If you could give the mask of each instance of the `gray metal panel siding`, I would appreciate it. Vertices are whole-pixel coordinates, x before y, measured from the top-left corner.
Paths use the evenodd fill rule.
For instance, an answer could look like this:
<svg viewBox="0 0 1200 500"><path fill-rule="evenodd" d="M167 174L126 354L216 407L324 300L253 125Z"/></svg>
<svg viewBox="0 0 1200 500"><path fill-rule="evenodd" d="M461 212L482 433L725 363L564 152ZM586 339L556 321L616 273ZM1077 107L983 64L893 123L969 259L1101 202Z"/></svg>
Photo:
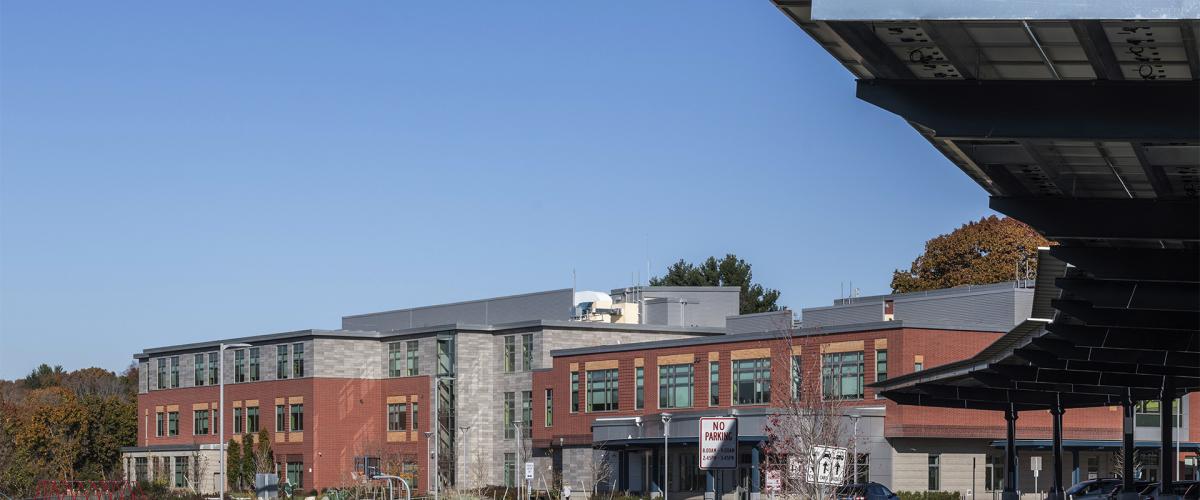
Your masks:
<svg viewBox="0 0 1200 500"><path fill-rule="evenodd" d="M666 307L668 313L664 323L650 323L683 326L699 326L724 327L726 317L739 314L740 305L740 289L733 287L706 287L695 289L689 289L685 287L669 287L663 288L649 287L644 289L643 296L648 299L665 298L670 305ZM681 317L679 309L679 298L687 302Z"/></svg>
<svg viewBox="0 0 1200 500"><path fill-rule="evenodd" d="M664 302L650 302L645 305L645 323L653 325L668 325L668 304Z"/></svg>
<svg viewBox="0 0 1200 500"><path fill-rule="evenodd" d="M1014 307L1013 324L1017 324L1029 318L1033 317L1032 309L1034 297L1034 289L1016 289L1014 296Z"/></svg>
<svg viewBox="0 0 1200 500"><path fill-rule="evenodd" d="M782 310L771 313L726 317L726 326L727 334L734 334L776 331L785 331L791 329L793 316L792 311L788 310Z"/></svg>
<svg viewBox="0 0 1200 500"><path fill-rule="evenodd" d="M824 308L804 309L802 313L804 328L814 328L853 324L878 322L883 319L883 311L881 302L871 302L867 303ZM900 318L898 313L896 318Z"/></svg>
<svg viewBox="0 0 1200 500"><path fill-rule="evenodd" d="M901 298L895 299L895 315L896 319L929 323L971 323L1010 328L1018 323L1014 321L1014 288L1003 290L954 296Z"/></svg>
<svg viewBox="0 0 1200 500"><path fill-rule="evenodd" d="M344 329L370 331L386 331L457 323L487 325L533 320L570 320L573 293L568 289L563 289L516 296L501 297L474 301L382 312L378 313L343 317L342 324Z"/></svg>

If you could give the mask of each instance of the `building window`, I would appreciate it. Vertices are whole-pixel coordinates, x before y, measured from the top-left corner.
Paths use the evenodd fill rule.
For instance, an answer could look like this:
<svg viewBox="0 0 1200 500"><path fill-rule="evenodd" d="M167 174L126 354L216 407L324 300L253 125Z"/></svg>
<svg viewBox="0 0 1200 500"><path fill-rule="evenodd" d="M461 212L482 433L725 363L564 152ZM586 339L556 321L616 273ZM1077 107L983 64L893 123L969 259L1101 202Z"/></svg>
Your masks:
<svg viewBox="0 0 1200 500"><path fill-rule="evenodd" d="M516 486L516 462L515 453L505 453L503 466L504 472L504 482L506 487L512 488Z"/></svg>
<svg viewBox="0 0 1200 500"><path fill-rule="evenodd" d="M408 430L407 415L407 404L397 403L387 405L388 416L388 430L393 432L404 431Z"/></svg>
<svg viewBox="0 0 1200 500"><path fill-rule="evenodd" d="M156 412L156 437L161 437L164 435L165 423L164 412Z"/></svg>
<svg viewBox="0 0 1200 500"><path fill-rule="evenodd" d="M545 405L544 426L549 427L553 426L554 409L553 404L553 389L545 389Z"/></svg>
<svg viewBox="0 0 1200 500"><path fill-rule="evenodd" d="M800 401L802 394L802 359L800 355L793 355L791 358L791 398L795 401Z"/></svg>
<svg viewBox="0 0 1200 500"><path fill-rule="evenodd" d="M928 490L932 491L936 491L940 490L940 454L929 454L928 459Z"/></svg>
<svg viewBox="0 0 1200 500"><path fill-rule="evenodd" d="M292 375L296 378L301 378L305 376L304 363L304 343L296 343L292 345Z"/></svg>
<svg viewBox="0 0 1200 500"><path fill-rule="evenodd" d="M208 385L218 385L218 374L219 368L218 353L214 352L208 354Z"/></svg>
<svg viewBox="0 0 1200 500"><path fill-rule="evenodd" d="M522 334L522 341L523 369L527 371L533 370L533 361L534 357L533 348L533 334Z"/></svg>
<svg viewBox="0 0 1200 500"><path fill-rule="evenodd" d="M167 415L168 419L167 432L168 436L179 436L179 412L169 412Z"/></svg>
<svg viewBox="0 0 1200 500"><path fill-rule="evenodd" d="M644 367L635 367L635 409L640 409L644 408Z"/></svg>
<svg viewBox="0 0 1200 500"><path fill-rule="evenodd" d="M1161 423L1161 401L1157 400L1138 401L1134 406L1135 426L1154 427L1160 427ZM1172 406L1174 415L1173 424L1175 429L1179 429L1181 425L1182 415L1179 403L1179 399L1175 399Z"/></svg>
<svg viewBox="0 0 1200 500"><path fill-rule="evenodd" d="M866 453L858 453L856 463L850 465L856 466L856 469L854 473L854 482L860 484L864 484L869 482L869 469L870 455Z"/></svg>
<svg viewBox="0 0 1200 500"><path fill-rule="evenodd" d="M437 371L438 376L453 377L456 372L456 336L449 333L438 334L436 339Z"/></svg>
<svg viewBox="0 0 1200 500"><path fill-rule="evenodd" d="M205 409L206 410L195 410L193 421L194 425L193 432L194 435L205 435L209 434L209 410Z"/></svg>
<svg viewBox="0 0 1200 500"><path fill-rule="evenodd" d="M258 432L259 428L259 408L256 406L246 407L246 432L253 433Z"/></svg>
<svg viewBox="0 0 1200 500"><path fill-rule="evenodd" d="M671 457L673 460L672 466L675 470L674 475L680 479L671 482L672 491L687 492L702 490L705 484L701 481L701 471L696 465L698 461L696 454L691 452L683 452Z"/></svg>
<svg viewBox="0 0 1200 500"><path fill-rule="evenodd" d="M924 359L923 355L914 355L914 372L919 372L923 370L924 364Z"/></svg>
<svg viewBox="0 0 1200 500"><path fill-rule="evenodd" d="M885 349L881 350L876 350L876 363L875 379L877 382L886 381L888 376L887 373L887 357L888 351Z"/></svg>
<svg viewBox="0 0 1200 500"><path fill-rule="evenodd" d="M239 434L243 432L242 408L233 408L233 430L235 434Z"/></svg>
<svg viewBox="0 0 1200 500"><path fill-rule="evenodd" d="M135 480L138 482L145 482L149 480L148 471L148 462L147 457L135 457L134 461L135 463Z"/></svg>
<svg viewBox="0 0 1200 500"><path fill-rule="evenodd" d="M174 488L187 488L187 483L188 457L186 456L176 456L174 459Z"/></svg>
<svg viewBox="0 0 1200 500"><path fill-rule="evenodd" d="M166 358L159 358L157 361L157 383L156 388L161 389L167 388L167 383Z"/></svg>
<svg viewBox="0 0 1200 500"><path fill-rule="evenodd" d="M770 404L770 358L761 358L759 359L738 360L732 361L732 378L733 403L738 405L761 404Z"/></svg>
<svg viewBox="0 0 1200 500"><path fill-rule="evenodd" d="M276 409L275 422L276 422L275 429L276 432L285 432L286 428L285 424L286 410L284 405L276 405Z"/></svg>
<svg viewBox="0 0 1200 500"><path fill-rule="evenodd" d="M618 369L613 369L603 370L587 371L587 393L588 411L595 412L614 411L619 409L618 398Z"/></svg>
<svg viewBox="0 0 1200 500"><path fill-rule="evenodd" d="M290 378L289 367L289 349L287 345L279 345L277 348L277 373L276 377L281 380Z"/></svg>
<svg viewBox="0 0 1200 500"><path fill-rule="evenodd" d="M523 391L522 396L522 417L523 433L525 437L531 437L532 433L532 426L533 402L532 391Z"/></svg>
<svg viewBox="0 0 1200 500"><path fill-rule="evenodd" d="M826 400L842 400L863 399L863 352L846 352L844 353L832 353L822 355L822 375L823 395Z"/></svg>
<svg viewBox="0 0 1200 500"><path fill-rule="evenodd" d="M288 462L286 465L286 479L289 484L291 484L294 490L299 490L303 488L303 462Z"/></svg>
<svg viewBox="0 0 1200 500"><path fill-rule="evenodd" d="M408 376L414 376L418 375L419 350L419 342L415 340L406 342L406 372Z"/></svg>
<svg viewBox="0 0 1200 500"><path fill-rule="evenodd" d="M176 388L180 386L179 373L179 356L172 356L170 360L171 370L171 387Z"/></svg>
<svg viewBox="0 0 1200 500"><path fill-rule="evenodd" d="M515 439L515 429L514 425L515 419L515 392L504 392L503 413L504 439Z"/></svg>
<svg viewBox="0 0 1200 500"><path fill-rule="evenodd" d="M507 373L515 371L515 364L516 360L515 355L515 336L506 336L504 339L503 366L503 371Z"/></svg>
<svg viewBox="0 0 1200 500"><path fill-rule="evenodd" d="M206 359L206 354L194 354L194 386L201 386L205 385L205 379L207 375Z"/></svg>
<svg viewBox="0 0 1200 500"><path fill-rule="evenodd" d="M659 366L659 408L688 408L692 406L694 375L694 368L692 364L679 364Z"/></svg>
<svg viewBox="0 0 1200 500"><path fill-rule="evenodd" d="M1099 457L1095 456L1088 456L1087 459L1087 476L1083 479L1095 479L1099 477Z"/></svg>
<svg viewBox="0 0 1200 500"><path fill-rule="evenodd" d="M570 397L570 412L575 413L579 411L579 399L580 387L579 372L573 371L570 375L570 388L571 392Z"/></svg>
<svg viewBox="0 0 1200 500"><path fill-rule="evenodd" d="M412 405L412 430L418 430L419 416L419 403L414 402Z"/></svg>
<svg viewBox="0 0 1200 500"><path fill-rule="evenodd" d="M393 342L388 344L388 367L389 377L398 377L403 375L402 366L403 359L402 342Z"/></svg>
<svg viewBox="0 0 1200 500"><path fill-rule="evenodd" d="M249 349L249 379L251 382L260 380L259 357L259 348L255 347Z"/></svg>
<svg viewBox="0 0 1200 500"><path fill-rule="evenodd" d="M1004 470L1005 465L1002 457L991 455L986 455L985 480L984 485L986 490L991 491L999 491L1003 490Z"/></svg>
<svg viewBox="0 0 1200 500"><path fill-rule="evenodd" d="M709 406L718 406L720 403L719 376L719 367L720 365L718 361L711 361L709 364Z"/></svg>
<svg viewBox="0 0 1200 500"><path fill-rule="evenodd" d="M245 362L245 349L238 349L234 351L235 357L235 383L246 382L246 373L244 364Z"/></svg>
<svg viewBox="0 0 1200 500"><path fill-rule="evenodd" d="M290 430L293 432L303 431L303 404L292 404L290 410L290 421L291 425Z"/></svg>

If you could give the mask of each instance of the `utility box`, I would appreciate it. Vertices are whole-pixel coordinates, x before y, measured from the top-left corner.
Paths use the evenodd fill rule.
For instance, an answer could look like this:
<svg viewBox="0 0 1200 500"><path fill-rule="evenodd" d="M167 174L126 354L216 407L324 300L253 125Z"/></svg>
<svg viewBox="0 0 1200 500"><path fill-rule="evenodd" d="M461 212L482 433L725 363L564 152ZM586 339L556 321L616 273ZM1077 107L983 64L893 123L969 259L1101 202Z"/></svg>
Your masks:
<svg viewBox="0 0 1200 500"><path fill-rule="evenodd" d="M277 474L269 473L258 473L255 477L255 495L257 499L261 500L278 498L279 494L279 483Z"/></svg>

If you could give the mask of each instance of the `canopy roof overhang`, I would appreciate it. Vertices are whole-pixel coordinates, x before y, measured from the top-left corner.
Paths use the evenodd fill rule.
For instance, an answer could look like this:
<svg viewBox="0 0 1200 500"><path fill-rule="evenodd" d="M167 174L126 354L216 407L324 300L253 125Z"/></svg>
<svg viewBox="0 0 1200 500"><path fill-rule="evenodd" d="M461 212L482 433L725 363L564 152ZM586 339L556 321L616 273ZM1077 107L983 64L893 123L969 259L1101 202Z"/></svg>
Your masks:
<svg viewBox="0 0 1200 500"><path fill-rule="evenodd" d="M1121 449L1122 443L1118 440L1062 440L1063 449L1074 450L1084 450L1113 451ZM1050 450L1053 446L1051 440L1021 439L1014 441L1017 449ZM1178 442L1179 451L1200 451L1200 443L1194 442ZM1157 441L1135 441L1134 448L1155 449L1159 447L1161 443ZM989 444L994 448L1006 448L1006 440L995 440Z"/></svg>
<svg viewBox="0 0 1200 500"><path fill-rule="evenodd" d="M875 383L884 396L902 404L995 410L1106 406L1200 390L1200 139L1200 3L1175 0L1136 2L961 2L950 0L775 0L780 9L858 78L857 96L900 116L989 194L993 209L1029 224L1058 245L1039 251L1037 286L1031 317L972 358Z"/></svg>

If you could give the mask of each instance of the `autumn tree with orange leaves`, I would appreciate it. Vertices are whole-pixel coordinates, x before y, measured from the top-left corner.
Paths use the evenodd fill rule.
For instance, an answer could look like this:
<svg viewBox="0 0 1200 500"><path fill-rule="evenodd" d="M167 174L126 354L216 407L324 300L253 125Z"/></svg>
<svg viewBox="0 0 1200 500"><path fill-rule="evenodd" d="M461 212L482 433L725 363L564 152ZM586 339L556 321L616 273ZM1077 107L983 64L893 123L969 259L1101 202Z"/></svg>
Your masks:
<svg viewBox="0 0 1200 500"><path fill-rule="evenodd" d="M947 234L940 235L926 242L924 253L917 257L909 269L894 271L891 287L894 293L912 292L968 285L981 285L1030 278L1036 266L1037 248L1049 246L1050 242L1029 226L1013 218L990 216L975 222L970 222Z"/></svg>

